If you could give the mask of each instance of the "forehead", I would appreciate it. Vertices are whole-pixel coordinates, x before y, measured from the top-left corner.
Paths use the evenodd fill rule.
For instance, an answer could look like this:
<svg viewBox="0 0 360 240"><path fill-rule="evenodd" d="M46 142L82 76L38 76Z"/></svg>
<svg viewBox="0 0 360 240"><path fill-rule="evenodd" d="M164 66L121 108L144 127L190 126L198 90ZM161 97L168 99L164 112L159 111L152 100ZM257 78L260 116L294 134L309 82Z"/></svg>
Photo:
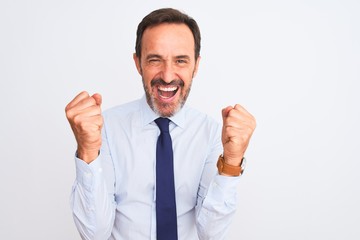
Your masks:
<svg viewBox="0 0 360 240"><path fill-rule="evenodd" d="M162 23L162 24L147 28L144 32L142 40L142 55L150 53L153 54L167 55L170 54L178 54L182 55L184 54L194 56L195 44L193 35L189 27L185 24L169 23Z"/></svg>

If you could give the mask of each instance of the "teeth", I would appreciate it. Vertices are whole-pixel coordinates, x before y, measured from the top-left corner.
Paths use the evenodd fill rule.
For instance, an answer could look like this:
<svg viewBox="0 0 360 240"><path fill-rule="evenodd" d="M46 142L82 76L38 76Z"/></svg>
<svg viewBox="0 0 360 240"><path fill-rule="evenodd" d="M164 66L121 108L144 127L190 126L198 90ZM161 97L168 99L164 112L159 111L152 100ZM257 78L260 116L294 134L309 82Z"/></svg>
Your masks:
<svg viewBox="0 0 360 240"><path fill-rule="evenodd" d="M168 92L177 90L177 87L167 87L161 86L160 85L159 90Z"/></svg>

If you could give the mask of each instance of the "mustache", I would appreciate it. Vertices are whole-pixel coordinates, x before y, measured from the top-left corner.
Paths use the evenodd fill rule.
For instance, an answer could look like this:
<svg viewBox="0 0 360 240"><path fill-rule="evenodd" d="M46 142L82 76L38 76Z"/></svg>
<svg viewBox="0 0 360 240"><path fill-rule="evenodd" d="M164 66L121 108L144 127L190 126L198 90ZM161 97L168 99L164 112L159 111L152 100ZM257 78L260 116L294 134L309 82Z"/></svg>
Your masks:
<svg viewBox="0 0 360 240"><path fill-rule="evenodd" d="M167 86L177 86L184 87L184 81L180 79L175 79L173 80L169 83L165 82L163 79L159 78L152 80L151 83L151 87L156 86L154 85Z"/></svg>

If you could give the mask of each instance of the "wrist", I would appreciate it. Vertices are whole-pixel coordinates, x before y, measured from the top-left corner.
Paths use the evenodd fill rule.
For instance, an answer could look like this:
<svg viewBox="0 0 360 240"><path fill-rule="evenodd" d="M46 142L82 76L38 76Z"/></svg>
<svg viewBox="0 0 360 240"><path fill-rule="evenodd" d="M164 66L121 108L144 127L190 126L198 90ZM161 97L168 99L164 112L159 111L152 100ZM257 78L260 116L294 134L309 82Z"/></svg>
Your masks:
<svg viewBox="0 0 360 240"><path fill-rule="evenodd" d="M96 159L99 155L100 154L100 150L86 150L79 148L78 149L76 154L78 158L89 164L90 163Z"/></svg>
<svg viewBox="0 0 360 240"><path fill-rule="evenodd" d="M223 154L222 155L222 156L224 160L225 163L232 166L240 166L242 162L244 157L243 155L235 157L233 157L225 153Z"/></svg>

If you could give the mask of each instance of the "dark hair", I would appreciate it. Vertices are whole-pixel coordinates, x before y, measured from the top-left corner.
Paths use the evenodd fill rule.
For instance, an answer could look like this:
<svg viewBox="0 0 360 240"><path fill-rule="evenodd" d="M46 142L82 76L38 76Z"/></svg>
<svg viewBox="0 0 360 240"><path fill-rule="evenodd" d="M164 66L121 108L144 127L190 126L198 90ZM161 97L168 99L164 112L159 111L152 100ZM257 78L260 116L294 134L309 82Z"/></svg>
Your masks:
<svg viewBox="0 0 360 240"><path fill-rule="evenodd" d="M200 53L201 43L201 39L200 30L195 20L189 16L175 9L169 8L164 8L153 11L142 19L138 26L137 30L135 50L136 52L136 56L140 58L141 56L141 52L142 48L141 44L144 31L148 28L154 26L164 23L177 23L182 24L182 23L187 25L191 31L194 37L195 47L195 61L199 57Z"/></svg>

